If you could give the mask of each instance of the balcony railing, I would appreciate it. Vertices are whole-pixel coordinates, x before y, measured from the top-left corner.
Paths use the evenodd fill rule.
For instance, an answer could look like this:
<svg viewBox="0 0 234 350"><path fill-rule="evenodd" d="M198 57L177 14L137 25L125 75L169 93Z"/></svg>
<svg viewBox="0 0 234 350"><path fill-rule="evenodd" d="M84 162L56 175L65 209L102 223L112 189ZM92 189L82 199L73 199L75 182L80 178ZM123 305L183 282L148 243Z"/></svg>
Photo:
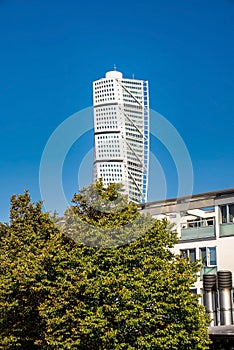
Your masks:
<svg viewBox="0 0 234 350"><path fill-rule="evenodd" d="M212 219L203 219L198 221L194 221L181 224L181 240L186 240L203 239L213 237L215 237L215 222L214 218L210 218Z"/></svg>
<svg viewBox="0 0 234 350"><path fill-rule="evenodd" d="M206 274L216 274L217 272L217 266L203 266L200 274L200 280L203 280L203 275Z"/></svg>
<svg viewBox="0 0 234 350"><path fill-rule="evenodd" d="M234 236L234 223L225 223L220 225L220 237Z"/></svg>

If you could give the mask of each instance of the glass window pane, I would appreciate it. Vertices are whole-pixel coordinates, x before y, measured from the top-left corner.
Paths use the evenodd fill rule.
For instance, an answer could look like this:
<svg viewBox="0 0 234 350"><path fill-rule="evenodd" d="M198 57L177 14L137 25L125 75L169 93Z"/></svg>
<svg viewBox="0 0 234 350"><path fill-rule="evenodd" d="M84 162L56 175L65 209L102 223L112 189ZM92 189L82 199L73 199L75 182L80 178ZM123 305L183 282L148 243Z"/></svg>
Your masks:
<svg viewBox="0 0 234 350"><path fill-rule="evenodd" d="M227 223L227 210L226 205L222 205L224 206L221 206L221 213L222 219L222 223Z"/></svg>
<svg viewBox="0 0 234 350"><path fill-rule="evenodd" d="M186 250L181 250L180 253L181 251L181 256L184 258L188 258L188 251Z"/></svg>
<svg viewBox="0 0 234 350"><path fill-rule="evenodd" d="M210 261L210 265L217 265L216 258L216 247L209 247L211 248L207 248L209 249Z"/></svg>
<svg viewBox="0 0 234 350"><path fill-rule="evenodd" d="M200 248L200 256L203 266L207 266L207 257L206 248L204 247L205 248Z"/></svg>
<svg viewBox="0 0 234 350"><path fill-rule="evenodd" d="M197 288L191 288L190 290L192 294L196 295L197 293Z"/></svg>
<svg viewBox="0 0 234 350"><path fill-rule="evenodd" d="M189 253L190 251L190 262L195 262L196 260L196 250L194 249L190 249Z"/></svg>
<svg viewBox="0 0 234 350"><path fill-rule="evenodd" d="M231 223L234 223L234 204L230 204L229 207L229 219Z"/></svg>

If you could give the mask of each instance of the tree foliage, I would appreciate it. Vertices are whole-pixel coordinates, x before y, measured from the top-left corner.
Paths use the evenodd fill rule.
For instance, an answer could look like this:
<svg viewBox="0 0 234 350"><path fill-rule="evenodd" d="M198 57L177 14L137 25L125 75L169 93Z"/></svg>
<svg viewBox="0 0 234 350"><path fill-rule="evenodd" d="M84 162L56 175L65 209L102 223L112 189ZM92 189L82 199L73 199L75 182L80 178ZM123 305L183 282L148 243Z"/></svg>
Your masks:
<svg viewBox="0 0 234 350"><path fill-rule="evenodd" d="M121 194L122 185L112 183L105 189L101 179L95 183L80 191L80 193L74 195L71 207L66 211L63 228L63 232L75 241L86 245L105 248L126 245L138 238L153 225L153 221L150 217L146 217L139 214L136 203L130 202L129 204L127 196Z"/></svg>
<svg viewBox="0 0 234 350"><path fill-rule="evenodd" d="M0 267L1 271L0 290L0 349L76 349L80 350L137 349L141 350L150 349L202 350L208 349L207 318L203 307L198 304L197 297L191 294L190 289L195 280L198 266L172 253L171 249L176 241L176 236L170 229L166 221L159 221L146 217L142 217L135 204L127 202L126 198L118 192L122 189L112 185L105 190L101 181L74 195L71 208L66 213L62 233L59 225L55 224L48 214L42 212L41 203L31 203L28 192L11 198L10 224L0 224ZM84 244L85 236L83 222L87 223L86 230L89 239L89 245Z"/></svg>

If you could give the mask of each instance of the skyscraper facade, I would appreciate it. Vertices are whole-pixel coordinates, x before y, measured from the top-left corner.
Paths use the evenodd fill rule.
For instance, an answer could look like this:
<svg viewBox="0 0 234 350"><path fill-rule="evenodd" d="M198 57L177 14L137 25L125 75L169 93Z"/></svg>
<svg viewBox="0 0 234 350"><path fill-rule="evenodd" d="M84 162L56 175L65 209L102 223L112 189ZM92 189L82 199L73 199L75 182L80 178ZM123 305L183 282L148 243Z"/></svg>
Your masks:
<svg viewBox="0 0 234 350"><path fill-rule="evenodd" d="M93 173L95 181L101 177L106 187L109 183L118 182L123 183L124 187L124 192L128 195L129 199L137 203L143 203L147 201L149 162L149 103L148 82L143 80L123 78L122 73L115 70L106 73L105 77L93 82L94 127L95 151Z"/></svg>

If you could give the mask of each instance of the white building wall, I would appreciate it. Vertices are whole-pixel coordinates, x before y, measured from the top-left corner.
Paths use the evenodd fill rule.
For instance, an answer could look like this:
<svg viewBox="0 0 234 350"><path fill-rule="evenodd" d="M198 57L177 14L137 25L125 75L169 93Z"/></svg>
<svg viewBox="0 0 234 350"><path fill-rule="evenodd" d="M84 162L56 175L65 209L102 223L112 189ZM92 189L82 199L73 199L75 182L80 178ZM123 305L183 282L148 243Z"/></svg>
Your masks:
<svg viewBox="0 0 234 350"><path fill-rule="evenodd" d="M227 237L219 238L217 241L217 253L218 269L221 270L228 270L232 271L234 278L234 236L232 237Z"/></svg>

